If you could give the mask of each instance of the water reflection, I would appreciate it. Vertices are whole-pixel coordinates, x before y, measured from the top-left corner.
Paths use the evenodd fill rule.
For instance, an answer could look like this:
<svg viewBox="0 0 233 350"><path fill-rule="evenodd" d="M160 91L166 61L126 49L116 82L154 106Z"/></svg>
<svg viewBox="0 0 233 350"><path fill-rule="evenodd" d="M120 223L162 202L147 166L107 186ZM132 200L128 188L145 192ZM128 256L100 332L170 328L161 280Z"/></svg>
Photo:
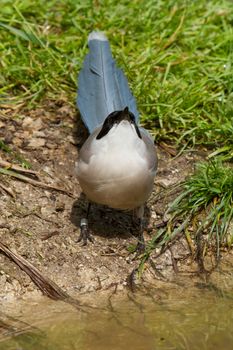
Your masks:
<svg viewBox="0 0 233 350"><path fill-rule="evenodd" d="M33 307L34 313L23 319L37 328L7 340L0 342L0 350L100 350L128 350L132 349L139 350L189 350L220 349L229 350L233 348L233 337L232 333L233 321L232 307L233 303L231 295L223 296L212 290L198 287L191 294L185 289L174 296L170 295L166 298L157 298L156 292L151 291L150 295L128 295L123 298L118 296L110 298L100 307L92 309L86 313L82 313L63 303L51 302Z"/></svg>

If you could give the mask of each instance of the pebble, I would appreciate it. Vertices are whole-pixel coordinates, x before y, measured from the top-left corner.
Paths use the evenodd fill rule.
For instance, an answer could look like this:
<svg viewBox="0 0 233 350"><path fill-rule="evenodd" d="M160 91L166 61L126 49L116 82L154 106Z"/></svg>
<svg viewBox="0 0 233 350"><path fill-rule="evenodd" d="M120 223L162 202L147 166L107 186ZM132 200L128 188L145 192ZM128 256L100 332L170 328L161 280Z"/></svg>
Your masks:
<svg viewBox="0 0 233 350"><path fill-rule="evenodd" d="M41 138L32 138L29 142L27 146L30 148L35 149L41 147L43 147L45 144L45 139Z"/></svg>

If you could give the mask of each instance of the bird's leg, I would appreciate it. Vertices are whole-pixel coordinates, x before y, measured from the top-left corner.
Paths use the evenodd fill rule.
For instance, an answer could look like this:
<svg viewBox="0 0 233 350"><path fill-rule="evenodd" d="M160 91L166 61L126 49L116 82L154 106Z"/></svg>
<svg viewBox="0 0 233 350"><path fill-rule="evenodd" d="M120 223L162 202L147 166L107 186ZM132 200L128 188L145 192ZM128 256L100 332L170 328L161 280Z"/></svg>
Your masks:
<svg viewBox="0 0 233 350"><path fill-rule="evenodd" d="M145 252L145 242L143 234L144 224L144 205L143 205L139 207L134 211L134 214L136 214L137 222L137 227L139 227L138 244L137 242L136 250L136 254L134 258L135 259ZM132 292L134 292L136 287L136 283L135 282L137 278L137 274L139 269L138 267L136 268L134 268L130 275L129 275L127 279L128 285Z"/></svg>
<svg viewBox="0 0 233 350"><path fill-rule="evenodd" d="M137 255L144 253L145 249L145 242L143 234L144 228L144 222L145 224L144 215L144 205L143 205L136 209L136 215L139 220L139 230L138 241L136 249Z"/></svg>
<svg viewBox="0 0 233 350"><path fill-rule="evenodd" d="M86 213L86 217L81 219L80 224L80 235L78 239L78 242L83 242L83 245L87 245L88 240L89 241L93 243L94 242L94 238L91 235L88 226L88 216L90 211L91 205L91 204L92 203L88 202L87 212Z"/></svg>

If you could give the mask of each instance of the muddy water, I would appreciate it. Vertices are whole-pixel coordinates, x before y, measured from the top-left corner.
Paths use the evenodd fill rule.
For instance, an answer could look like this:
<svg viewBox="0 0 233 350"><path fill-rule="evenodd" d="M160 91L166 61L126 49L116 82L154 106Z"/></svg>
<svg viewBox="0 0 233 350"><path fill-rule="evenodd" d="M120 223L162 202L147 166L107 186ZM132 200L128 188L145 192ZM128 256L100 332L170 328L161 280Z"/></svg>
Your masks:
<svg viewBox="0 0 233 350"><path fill-rule="evenodd" d="M66 304L44 300L39 303L31 303L30 308L26 307L13 317L18 323L12 326L10 330L3 332L0 343L0 350L115 350L119 349L124 350L157 350L161 349L172 350L199 350L206 349L217 350L221 349L228 350L233 349L233 295L229 292L225 294L218 291L200 287L191 290L184 288L177 294L175 290L165 294L152 290L148 293L138 295L112 296L109 300L109 296L102 296L102 300L96 301L94 308L85 308L85 312L81 312ZM14 331L28 324L34 327L17 335ZM13 320L9 318L8 323Z"/></svg>

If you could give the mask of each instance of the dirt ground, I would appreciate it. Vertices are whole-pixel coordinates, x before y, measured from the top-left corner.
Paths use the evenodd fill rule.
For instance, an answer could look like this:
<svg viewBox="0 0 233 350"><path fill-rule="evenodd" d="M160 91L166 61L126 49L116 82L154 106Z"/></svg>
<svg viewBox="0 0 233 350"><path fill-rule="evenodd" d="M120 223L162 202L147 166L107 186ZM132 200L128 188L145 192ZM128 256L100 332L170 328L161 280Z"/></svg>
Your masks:
<svg viewBox="0 0 233 350"><path fill-rule="evenodd" d="M138 266L139 260L134 259L134 255L129 253L128 246L137 244L137 231L132 222L132 213L113 210L100 206L92 206L88 223L96 241L84 247L78 242L80 218L85 214L86 203L75 174L75 164L80 146L85 140L87 134L74 109L61 100L56 103L49 102L43 108L28 112L17 112L9 108L3 109L0 118L0 137L16 154L1 152L1 159L11 161L19 154L32 165L32 169L38 171L40 181L64 189L64 193L50 189L46 189L0 174L0 182L10 190L12 194L1 189L0 196L0 241L32 263L46 276L50 278L71 295L75 296L99 290L107 290L115 286L120 291L127 286L128 277L134 268ZM162 221L166 205L171 198L164 195L164 190L184 179L193 169L195 162L204 156L200 153L188 152L178 157L174 157L162 147L158 147L159 166L153 193L148 203L145 235L146 241L156 232L156 228ZM197 268L191 257L186 241L181 239L173 248L157 259L152 259L154 266L147 264L141 282L165 280L172 281L177 272L193 275ZM0 253L0 300L6 301L40 295L41 293L27 275L4 255Z"/></svg>

